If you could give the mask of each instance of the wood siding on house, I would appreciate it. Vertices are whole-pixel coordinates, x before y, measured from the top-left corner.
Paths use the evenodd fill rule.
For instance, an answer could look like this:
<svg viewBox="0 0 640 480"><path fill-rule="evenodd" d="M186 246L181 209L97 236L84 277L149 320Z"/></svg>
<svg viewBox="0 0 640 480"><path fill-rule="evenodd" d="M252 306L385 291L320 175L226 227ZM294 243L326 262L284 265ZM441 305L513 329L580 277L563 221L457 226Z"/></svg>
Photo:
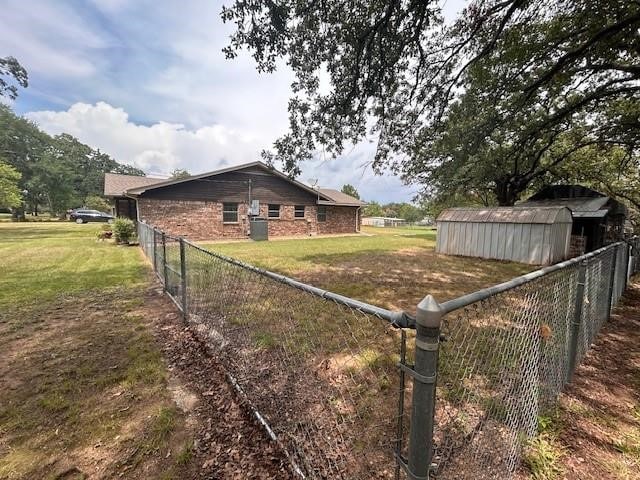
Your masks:
<svg viewBox="0 0 640 480"><path fill-rule="evenodd" d="M204 178L151 189L140 195L141 199L189 200L196 201L223 202L249 202L249 179L251 183L251 199L260 201L261 204L266 203L312 205L316 204L317 196L293 184L258 167L251 167L241 170L228 172Z"/></svg>

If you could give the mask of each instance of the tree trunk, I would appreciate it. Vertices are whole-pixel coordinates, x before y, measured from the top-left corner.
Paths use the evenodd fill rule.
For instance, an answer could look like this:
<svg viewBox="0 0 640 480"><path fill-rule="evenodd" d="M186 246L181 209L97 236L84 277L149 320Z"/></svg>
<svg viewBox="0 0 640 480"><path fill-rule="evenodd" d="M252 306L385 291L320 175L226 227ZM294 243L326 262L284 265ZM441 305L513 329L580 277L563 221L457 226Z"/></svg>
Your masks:
<svg viewBox="0 0 640 480"><path fill-rule="evenodd" d="M496 198L499 206L513 206L518 198L520 191L516 191L513 184L510 179L501 179L496 181L495 192Z"/></svg>

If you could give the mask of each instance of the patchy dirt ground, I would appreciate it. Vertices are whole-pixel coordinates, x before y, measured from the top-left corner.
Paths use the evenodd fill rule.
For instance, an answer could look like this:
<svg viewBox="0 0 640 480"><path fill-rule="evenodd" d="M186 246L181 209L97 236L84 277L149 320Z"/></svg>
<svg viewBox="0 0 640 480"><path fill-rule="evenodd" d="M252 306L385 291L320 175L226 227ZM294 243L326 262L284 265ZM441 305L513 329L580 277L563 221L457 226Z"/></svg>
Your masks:
<svg viewBox="0 0 640 480"><path fill-rule="evenodd" d="M207 478L211 479L288 478L288 473L278 452L235 399L216 363L183 325L172 303L155 286L144 289L120 288L67 296L45 305L0 311L0 479L78 479L82 478L173 479Z"/></svg>
<svg viewBox="0 0 640 480"><path fill-rule="evenodd" d="M556 436L563 472L560 477L569 480L623 480L640 479L640 283L636 282L626 293L622 305L615 309L610 321L606 324L585 360L576 372L573 383L561 397Z"/></svg>

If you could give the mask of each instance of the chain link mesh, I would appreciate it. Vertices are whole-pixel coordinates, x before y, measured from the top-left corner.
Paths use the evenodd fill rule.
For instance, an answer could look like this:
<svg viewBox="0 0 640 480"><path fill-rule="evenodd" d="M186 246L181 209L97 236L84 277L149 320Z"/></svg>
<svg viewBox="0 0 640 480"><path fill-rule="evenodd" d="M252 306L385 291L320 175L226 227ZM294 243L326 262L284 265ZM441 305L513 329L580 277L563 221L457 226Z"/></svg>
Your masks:
<svg viewBox="0 0 640 480"><path fill-rule="evenodd" d="M184 243L187 319L213 350L253 407L262 415L277 437L298 473L308 479L385 479L400 478L393 451L403 448L398 439L406 436L409 421L403 405L410 398L410 388L397 367L404 349L404 334L385 319L308 292L265 275L252 268L192 245ZM156 259L157 271L167 291L180 306L182 301L179 238L156 233Z"/></svg>
<svg viewBox="0 0 640 480"><path fill-rule="evenodd" d="M181 258L180 240L139 223L140 243L173 300L189 313L187 317L201 337L213 348L252 406L264 416L300 476L316 479L407 478L393 457L406 458L410 423L412 380L396 367L399 362L411 366L415 350L405 348L416 332L393 328L386 319L301 289L244 264L187 243ZM640 238L635 238L580 258L567 266L449 313L443 319L438 372L434 437L434 479L511 479L519 466L524 446L537 431L539 418L553 406L576 365L580 363L626 287L628 276L640 271Z"/></svg>
<svg viewBox="0 0 640 480"><path fill-rule="evenodd" d="M396 445L398 401L400 386L397 366L400 349L400 332L384 320L295 288L187 244L186 250L187 294L190 320L224 360L225 365L252 403L266 419L304 476L308 478L370 478L374 471L377 478L394 478L393 451Z"/></svg>
<svg viewBox="0 0 640 480"><path fill-rule="evenodd" d="M444 317L442 330L447 340L441 344L439 364L434 445L438 479L472 478L477 479L511 478L519 466L523 447L537 431L539 417L551 408L570 376L572 323L577 321L577 299L580 268L585 268L585 284L580 322L577 331L577 363L584 355L608 316L612 279L622 286L626 270L623 266L626 249L613 246L582 263L578 262L532 281L466 306ZM619 267L614 279L612 274L615 264Z"/></svg>
<svg viewBox="0 0 640 480"><path fill-rule="evenodd" d="M164 268L164 279L166 291L178 305L182 308L182 286L180 246L180 241L179 237L164 235L164 255L165 259Z"/></svg>

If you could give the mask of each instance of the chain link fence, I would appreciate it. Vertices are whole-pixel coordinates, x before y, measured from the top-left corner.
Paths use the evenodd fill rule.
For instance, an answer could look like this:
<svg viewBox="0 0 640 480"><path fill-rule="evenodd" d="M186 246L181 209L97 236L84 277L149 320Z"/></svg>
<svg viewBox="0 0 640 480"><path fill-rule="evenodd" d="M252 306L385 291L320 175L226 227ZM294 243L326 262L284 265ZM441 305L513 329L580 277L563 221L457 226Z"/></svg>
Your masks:
<svg viewBox="0 0 640 480"><path fill-rule="evenodd" d="M138 223L139 241L168 293L201 338L208 343L228 372L228 379L291 462L293 472L303 479L509 479L519 470L524 449L537 432L539 419L549 411L623 294L630 276L640 271L640 239L614 244L583 256L518 277L510 281L440 304L428 296L419 304L416 319L403 312L393 312L310 286L216 253Z"/></svg>
<svg viewBox="0 0 640 480"><path fill-rule="evenodd" d="M441 304L441 331L444 341L440 342L433 442L432 475L439 479L503 479L512 478L520 467L522 454L530 439L537 434L539 420L550 412L563 388L571 378L575 367L579 364L625 290L631 269L629 245L618 243L583 256L518 278L504 284Z"/></svg>
<svg viewBox="0 0 640 480"><path fill-rule="evenodd" d="M402 312L392 312L312 287L212 252L139 223L139 237L144 253L154 261L155 269L169 294L199 335L213 350L227 371L231 382L286 454L299 477L313 479L405 478L395 460L395 452L406 448L408 417L401 405L410 398L410 391L397 364L405 357L406 335L398 326L411 323L412 319Z"/></svg>

